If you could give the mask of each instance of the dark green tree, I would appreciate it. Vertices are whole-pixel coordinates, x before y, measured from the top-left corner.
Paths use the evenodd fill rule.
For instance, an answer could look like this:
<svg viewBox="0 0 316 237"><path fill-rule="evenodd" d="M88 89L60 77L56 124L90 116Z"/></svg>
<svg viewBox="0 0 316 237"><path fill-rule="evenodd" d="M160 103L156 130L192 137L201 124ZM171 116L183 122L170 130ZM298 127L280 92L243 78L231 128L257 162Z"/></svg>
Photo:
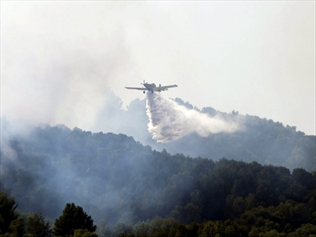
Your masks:
<svg viewBox="0 0 316 237"><path fill-rule="evenodd" d="M55 222L53 232L55 236L62 236L64 237L73 235L75 230L79 229L88 230L89 232L93 232L97 229L93 222L92 218L83 211L82 207L78 206L77 206L73 203L67 203L64 210L63 209L63 213Z"/></svg>
<svg viewBox="0 0 316 237"><path fill-rule="evenodd" d="M50 227L48 222L45 222L44 218L41 213L38 214L36 213L30 216L29 215L26 225L26 230L28 234L32 234L33 237L48 237L52 236L52 234L50 230Z"/></svg>
<svg viewBox="0 0 316 237"><path fill-rule="evenodd" d="M0 193L0 234L8 233L11 222L17 219L18 215L14 212L17 206L13 197L7 197L9 196L5 193Z"/></svg>
<svg viewBox="0 0 316 237"><path fill-rule="evenodd" d="M24 237L25 231L25 220L22 216L18 216L17 218L10 223L9 230L4 236L7 237ZM1 234L0 236L2 236Z"/></svg>
<svg viewBox="0 0 316 237"><path fill-rule="evenodd" d="M80 229L78 229L74 231L74 233L73 237L97 237L99 236L95 233L89 231L85 229L86 230Z"/></svg>

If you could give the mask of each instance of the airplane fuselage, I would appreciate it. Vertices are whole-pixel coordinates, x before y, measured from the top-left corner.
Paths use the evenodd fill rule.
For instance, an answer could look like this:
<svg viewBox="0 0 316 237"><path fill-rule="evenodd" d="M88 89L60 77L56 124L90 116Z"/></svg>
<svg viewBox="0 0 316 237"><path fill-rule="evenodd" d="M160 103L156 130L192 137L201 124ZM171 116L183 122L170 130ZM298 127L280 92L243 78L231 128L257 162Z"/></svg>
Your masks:
<svg viewBox="0 0 316 237"><path fill-rule="evenodd" d="M147 83L143 84L146 89L153 92L154 91L160 91L158 92L163 91L158 88L161 87L161 85L158 86L160 87L157 87L154 83L148 84L150 83ZM166 88L165 90L167 90Z"/></svg>
<svg viewBox="0 0 316 237"><path fill-rule="evenodd" d="M127 89L131 89L142 90L144 94L146 90L147 91L151 91L153 93L155 91L161 92L162 91L168 90L168 88L178 87L176 86L178 85L173 85L161 86L160 83L158 87L157 88L156 84L152 83L145 83L145 82L141 84L145 87L141 88L137 87L124 87Z"/></svg>

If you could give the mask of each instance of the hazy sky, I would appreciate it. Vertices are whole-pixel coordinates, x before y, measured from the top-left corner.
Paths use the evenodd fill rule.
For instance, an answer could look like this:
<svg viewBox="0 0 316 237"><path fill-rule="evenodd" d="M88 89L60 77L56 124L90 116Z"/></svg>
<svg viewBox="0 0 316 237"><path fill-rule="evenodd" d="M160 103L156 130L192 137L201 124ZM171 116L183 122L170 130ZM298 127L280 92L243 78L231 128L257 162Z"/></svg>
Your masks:
<svg viewBox="0 0 316 237"><path fill-rule="evenodd" d="M315 1L276 1L264 2L260 1L222 2L211 1L195 2L63 2L13 2L1 1L1 113L10 119L20 117L37 122L56 124L63 123L71 127L88 128L94 121L97 113L104 103L108 86L127 106L133 99L146 97L141 91L126 90L124 86L138 86L144 80L158 84L176 84L180 87L162 93L167 97L174 98L178 97L200 108L209 106L224 112L238 111L242 114L255 115L293 126L307 134L315 134Z"/></svg>

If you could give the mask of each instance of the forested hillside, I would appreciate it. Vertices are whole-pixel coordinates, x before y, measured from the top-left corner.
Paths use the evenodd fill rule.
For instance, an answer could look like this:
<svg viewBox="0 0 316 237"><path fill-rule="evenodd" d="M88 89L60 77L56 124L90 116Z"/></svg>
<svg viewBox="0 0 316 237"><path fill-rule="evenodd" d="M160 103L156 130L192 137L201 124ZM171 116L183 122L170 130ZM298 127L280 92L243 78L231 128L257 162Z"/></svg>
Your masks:
<svg viewBox="0 0 316 237"><path fill-rule="evenodd" d="M309 171L316 170L316 137L306 135L302 132L296 130L296 127L287 125L268 119L250 115L242 115L235 111L228 113L223 113L211 107L199 109L188 103L183 101L179 98L175 99L178 104L198 111L213 116L219 115L230 118L238 118L242 123L243 129L233 133L222 133L212 134L206 137L202 137L195 133L189 134L177 140L167 143L158 143L150 137L153 135L148 132L147 125L149 121L146 112L146 101L137 99L132 102L125 111L121 109L120 99L113 94L110 98L111 103L105 105L99 116L93 131L110 131L116 133L126 134L145 145L149 145L154 149L161 151L165 148L170 154L175 154L179 153L193 157L201 157L211 159L215 161L221 159L222 157L249 162L255 161L261 164L270 164L278 166L284 166L290 169L301 167Z"/></svg>
<svg viewBox="0 0 316 237"><path fill-rule="evenodd" d="M245 226L244 232L249 233L254 225L260 232L273 231L291 233L309 223L314 229L316 214L316 172L311 173L301 168L295 168L292 172L287 168L260 164L255 161L251 161L247 155L239 157L239 161L231 160L230 157L222 158L217 161L200 157L192 158L182 154L170 154L165 150L159 152L136 141L132 138L122 134L104 133L93 133L76 128L72 130L62 125L53 127L46 125L26 129L24 133L16 132L9 122L3 122L2 134L4 139L1 145L1 190L15 197L19 211L31 213L40 212L47 218L54 219L58 217L66 203L75 203L83 207L96 222L104 221L111 227L124 223L122 231L128 226L143 222L143 229L149 237L152 232L146 232L146 220L153 220L158 217L170 218L180 225L188 225L192 223L204 223L202 227L193 227L201 230L218 224L223 229L226 225L239 226ZM305 139L311 139L291 130L293 135L283 136L286 141L289 137ZM229 151L230 142L225 145ZM229 219L236 222L224 222ZM265 142L272 141L266 137ZM262 216L261 222L256 220Z"/></svg>
<svg viewBox="0 0 316 237"><path fill-rule="evenodd" d="M163 147L172 153L178 152L180 147L183 153L194 157L199 156L210 158L214 160L218 160L222 157L227 157L231 159L246 161L247 162L256 161L261 164L270 164L278 166L284 166L291 169L302 167L309 171L316 170L316 136L305 136L304 133L297 131L295 127L285 126L281 123L270 120L264 119L255 116L245 115L245 130L230 134L226 133L213 134L207 137L201 137L196 134L192 134L171 143L158 145Z"/></svg>

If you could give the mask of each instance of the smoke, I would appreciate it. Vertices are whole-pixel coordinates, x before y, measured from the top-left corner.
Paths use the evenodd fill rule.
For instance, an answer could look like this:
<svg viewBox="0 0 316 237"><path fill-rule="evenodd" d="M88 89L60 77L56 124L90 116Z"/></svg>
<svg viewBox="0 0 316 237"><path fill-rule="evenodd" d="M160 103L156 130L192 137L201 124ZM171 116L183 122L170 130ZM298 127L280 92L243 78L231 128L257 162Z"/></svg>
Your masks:
<svg viewBox="0 0 316 237"><path fill-rule="evenodd" d="M120 18L120 8L112 4L101 4L97 7L89 4L48 3L43 5L34 3L22 3L22 5L7 4L3 30L3 49L1 53L3 66L1 73L1 115L5 115L10 120L23 118L33 124L46 123L53 125L64 124L70 127L78 127L92 131L99 112L110 99L113 90L123 87L131 70L130 61L130 48L126 42L126 34ZM11 17L14 15L19 16L18 18Z"/></svg>
<svg viewBox="0 0 316 237"><path fill-rule="evenodd" d="M153 93L147 92L147 101L146 106L147 110L147 114L149 118L148 131L153 135L153 139L163 143L169 142L180 138L190 133L195 132L201 136L205 137L211 134L223 132L231 133L241 129L239 123L231 118L225 118L219 114L211 117L206 114L198 112L197 110L191 109L190 110L185 107L178 104L173 100L163 97L157 93Z"/></svg>

